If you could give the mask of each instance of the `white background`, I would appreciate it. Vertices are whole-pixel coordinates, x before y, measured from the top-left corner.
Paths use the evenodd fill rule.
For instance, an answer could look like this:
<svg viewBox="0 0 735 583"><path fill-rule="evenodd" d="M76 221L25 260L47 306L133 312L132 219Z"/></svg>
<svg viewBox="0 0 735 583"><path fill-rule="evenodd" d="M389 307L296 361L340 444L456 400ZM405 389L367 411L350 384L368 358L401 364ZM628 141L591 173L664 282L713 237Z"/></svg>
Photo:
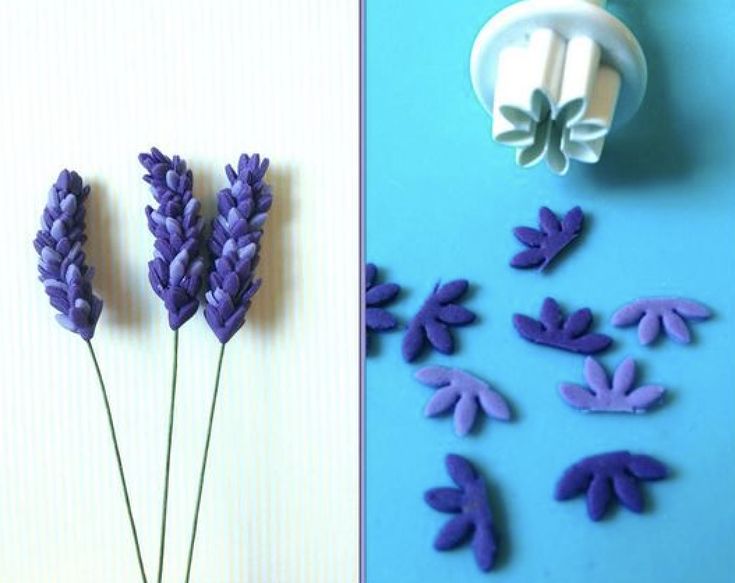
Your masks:
<svg viewBox="0 0 735 583"><path fill-rule="evenodd" d="M36 256L31 244L49 187L62 167L77 169L90 183L88 257L97 268L96 287L106 303L94 342L108 384L149 578L155 582L172 339L162 304L148 287L146 271L153 244L142 211L150 199L136 155L153 145L186 158L194 172L195 192L211 217L215 192L226 184L222 167L243 152L259 151L271 158L275 203L267 225L260 274L264 279L244 329L231 341L226 354L192 579L198 582L349 582L358 580L358 2L342 0L98 1L98 0L0 2L0 139L3 258L0 311L0 582L4 583L132 583L139 576L99 390L86 346L80 338L59 327L36 276ZM180 331L180 379L176 414L165 581L183 581L187 545L218 345L200 313Z"/></svg>

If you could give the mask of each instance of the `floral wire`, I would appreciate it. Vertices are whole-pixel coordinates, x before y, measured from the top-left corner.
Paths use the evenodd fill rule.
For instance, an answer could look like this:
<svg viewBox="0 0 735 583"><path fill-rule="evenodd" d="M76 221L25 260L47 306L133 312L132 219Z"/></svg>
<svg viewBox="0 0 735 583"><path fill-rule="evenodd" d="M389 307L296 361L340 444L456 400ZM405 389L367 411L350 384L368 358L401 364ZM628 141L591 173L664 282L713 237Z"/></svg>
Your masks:
<svg viewBox="0 0 735 583"><path fill-rule="evenodd" d="M198 524L198 520L202 496L205 475L215 410L219 387L222 365L226 343L222 343L218 361L215 382L211 404L205 445L200 472L197 497L193 521L187 564L186 576L185 581L189 583L190 578L194 547Z"/></svg>
<svg viewBox="0 0 735 583"><path fill-rule="evenodd" d="M169 418L164 480L160 542L158 573L157 582L161 583L162 579L165 546L168 497L171 453L174 418L175 401L177 382L178 344L178 329L174 329L173 362Z"/></svg>
<svg viewBox="0 0 735 583"><path fill-rule="evenodd" d="M143 583L147 582L137 531L133 515L120 452L117 439L109 401L105 385L93 346L90 340L86 340L94 365L103 397L116 458L128 515L133 537L139 566Z"/></svg>

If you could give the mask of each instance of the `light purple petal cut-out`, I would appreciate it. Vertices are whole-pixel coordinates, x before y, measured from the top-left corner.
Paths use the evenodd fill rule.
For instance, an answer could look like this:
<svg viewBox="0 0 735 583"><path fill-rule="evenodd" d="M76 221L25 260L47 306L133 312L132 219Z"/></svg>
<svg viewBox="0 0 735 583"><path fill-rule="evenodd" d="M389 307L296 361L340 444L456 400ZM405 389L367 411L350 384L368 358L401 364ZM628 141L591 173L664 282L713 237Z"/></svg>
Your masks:
<svg viewBox="0 0 735 583"><path fill-rule="evenodd" d="M695 301L677 298L643 298L635 301L617 310L610 321L620 328L638 323L638 333L641 344L648 345L654 342L663 328L671 339L682 344L688 344L691 340L691 333L686 320L694 321L703 320L711 316L710 310L705 306Z"/></svg>
<svg viewBox="0 0 735 583"><path fill-rule="evenodd" d="M418 371L415 376L420 382L438 389L425 408L425 414L431 417L444 413L454 407L454 418L455 430L458 435L463 436L470 432L477 418L478 408L490 417L505 421L510 419L511 413L508 404L502 396L491 388L485 381L465 371L458 369L450 369L443 367L430 366Z"/></svg>
<svg viewBox="0 0 735 583"><path fill-rule="evenodd" d="M586 411L595 412L641 413L657 404L663 397L665 389L657 385L650 385L632 389L634 385L636 364L632 358L626 358L618 367L613 375L613 382L611 387L608 375L602 365L593 358L589 357L585 360L584 375L589 385L589 390L574 384L565 383L560 386L560 392L563 399L572 407Z"/></svg>

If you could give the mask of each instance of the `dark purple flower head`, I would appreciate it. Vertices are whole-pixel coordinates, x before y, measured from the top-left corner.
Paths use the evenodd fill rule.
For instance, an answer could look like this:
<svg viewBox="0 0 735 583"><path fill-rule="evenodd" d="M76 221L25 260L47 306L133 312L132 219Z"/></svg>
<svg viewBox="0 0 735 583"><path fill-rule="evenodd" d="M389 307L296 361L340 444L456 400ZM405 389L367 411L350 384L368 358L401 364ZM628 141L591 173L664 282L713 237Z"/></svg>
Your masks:
<svg viewBox="0 0 735 583"><path fill-rule="evenodd" d="M169 315L169 325L175 331L196 313L198 306L197 295L201 286L204 266L200 254L203 221L200 215L200 203L192 196L192 172L187 169L185 161L178 156L168 157L153 147L150 154L145 153L139 154L139 161L149 173L142 178L150 185L151 191L158 205L156 209L146 206L149 230L156 237L154 258L149 264L149 279L154 291L163 301Z"/></svg>
<svg viewBox="0 0 735 583"><path fill-rule="evenodd" d="M212 265L209 277L209 290L206 295L205 314L207 321L222 344L226 343L242 326L253 296L259 288L261 281L254 279L254 271L259 259L260 243L267 215L272 203L271 187L264 180L269 164L267 157L262 160L258 154L252 156L241 154L236 172L229 164L226 171L231 186L218 192L218 215L213 221L209 247L212 258Z"/></svg>
<svg viewBox="0 0 735 583"><path fill-rule="evenodd" d="M483 571L491 570L495 562L497 547L496 535L488 498L486 483L469 461L461 456L454 454L448 454L445 461L448 474L459 488L443 487L428 490L424 496L426 503L434 509L442 512L456 514L440 530L434 542L434 547L438 550L443 551L455 548L470 538L477 565Z"/></svg>
<svg viewBox="0 0 735 583"><path fill-rule="evenodd" d="M94 270L86 265L83 245L86 241L84 203L90 192L90 186L84 186L79 174L65 169L60 173L56 182L49 191L47 204L42 215L41 226L34 241L34 246L39 255L39 279L44 285L52 306L60 312L56 317L61 325L87 340L92 339L103 305L102 300L93 293L91 282Z"/></svg>

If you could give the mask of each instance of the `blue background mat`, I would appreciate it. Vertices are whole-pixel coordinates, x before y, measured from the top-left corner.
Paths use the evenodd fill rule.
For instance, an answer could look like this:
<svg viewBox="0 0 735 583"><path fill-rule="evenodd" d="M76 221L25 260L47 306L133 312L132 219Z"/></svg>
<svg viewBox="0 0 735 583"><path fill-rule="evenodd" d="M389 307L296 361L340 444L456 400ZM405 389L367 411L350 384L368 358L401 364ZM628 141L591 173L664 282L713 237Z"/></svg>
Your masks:
<svg viewBox="0 0 735 583"><path fill-rule="evenodd" d="M644 106L632 123L611 136L600 164L591 167L575 164L567 178L555 178L543 165L527 171L515 167L513 151L490 141L490 122L473 95L468 74L469 54L475 35L489 17L509 2L367 0L367 256L406 289L393 311L407 321L437 280L467 277L475 286L466 304L480 315L479 323L458 331L458 351L451 358L435 354L412 366L400 357L401 333L381 335L367 365L366 406L367 575L369 583L508 582L683 583L732 581L735 570L735 288L735 85L732 32L735 28L735 6L729 1L612 2L611 9L635 31L648 57L651 84ZM556 390L560 381L582 382L582 357L528 344L517 336L510 321L514 312L537 314L544 296L554 296L568 309L591 306L599 329L615 337L615 346L601 357L609 368L630 354L641 361L641 380L668 386L668 400L662 407L645 416L582 415L563 404ZM432 539L448 516L433 511L421 500L425 488L449 484L443 457L453 451L473 460L490 480L504 549L496 572L480 574L468 548L441 554L432 550ZM563 469L585 455L619 449L649 453L668 463L675 473L670 480L646 485L649 507L643 516L619 509L597 525L587 519L583 499L559 504L552 499L553 486ZM450 419L426 420L421 412L432 391L412 379L414 370L429 363L462 367L487 379L511 401L516 416L512 423L485 422L477 432L463 439L454 436ZM615 329L607 322L614 311L629 300L648 295L685 296L703 301L717 313L712 321L694 325L695 343L685 347L664 341L649 349L638 345L635 329ZM521 247L510 234L514 225L536 225L539 205L562 213L579 204L590 214L585 235L549 274L513 270L506 264Z"/></svg>

